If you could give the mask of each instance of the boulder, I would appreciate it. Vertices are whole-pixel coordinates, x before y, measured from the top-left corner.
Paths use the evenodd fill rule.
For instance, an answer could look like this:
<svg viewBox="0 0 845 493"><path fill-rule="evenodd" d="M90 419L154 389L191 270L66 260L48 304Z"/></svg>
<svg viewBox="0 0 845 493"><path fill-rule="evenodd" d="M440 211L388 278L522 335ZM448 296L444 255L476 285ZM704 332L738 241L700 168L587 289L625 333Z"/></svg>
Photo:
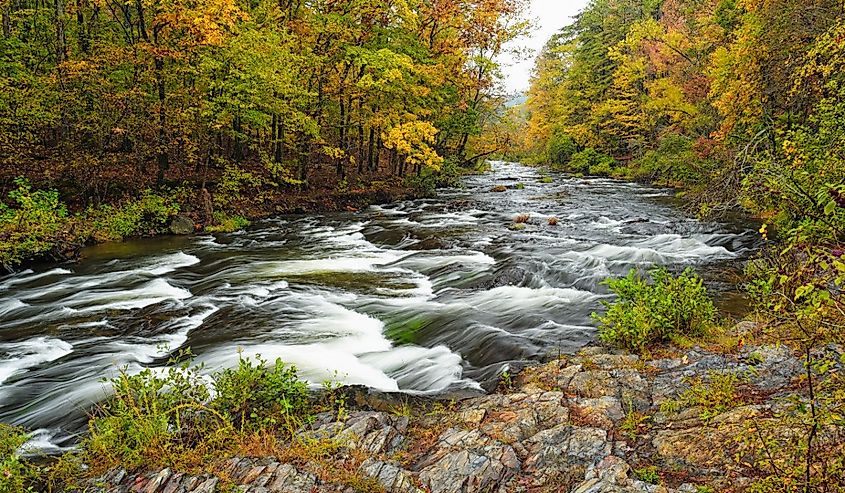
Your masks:
<svg viewBox="0 0 845 493"><path fill-rule="evenodd" d="M192 219L184 215L176 215L171 221L169 228L172 234L177 235L187 235L195 233L195 228L194 223Z"/></svg>

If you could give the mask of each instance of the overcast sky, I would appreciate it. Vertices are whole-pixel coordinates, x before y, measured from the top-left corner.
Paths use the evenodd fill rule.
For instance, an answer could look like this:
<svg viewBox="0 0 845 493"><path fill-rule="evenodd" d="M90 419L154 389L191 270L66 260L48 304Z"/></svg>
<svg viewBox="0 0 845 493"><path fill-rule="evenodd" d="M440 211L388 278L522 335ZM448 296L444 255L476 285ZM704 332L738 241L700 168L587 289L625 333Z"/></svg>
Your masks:
<svg viewBox="0 0 845 493"><path fill-rule="evenodd" d="M535 20L535 28L530 37L519 40L517 45L529 48L534 51L526 61L516 61L510 56L503 56L501 60L503 64L502 71L505 77L505 86L509 92L521 92L527 90L535 57L548 39L558 30L571 22L571 17L576 14L586 6L589 0L530 0L531 10L528 17Z"/></svg>

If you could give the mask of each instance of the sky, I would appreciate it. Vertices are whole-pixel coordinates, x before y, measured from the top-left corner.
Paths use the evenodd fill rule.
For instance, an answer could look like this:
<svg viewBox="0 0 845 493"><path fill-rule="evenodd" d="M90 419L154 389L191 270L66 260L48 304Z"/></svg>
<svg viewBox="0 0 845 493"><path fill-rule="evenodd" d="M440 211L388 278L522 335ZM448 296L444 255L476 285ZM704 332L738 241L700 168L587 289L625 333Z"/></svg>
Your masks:
<svg viewBox="0 0 845 493"><path fill-rule="evenodd" d="M571 18L586 6L589 0L530 0L530 10L528 17L535 21L535 28L529 37L518 40L516 46L530 48L534 52L524 61L515 60L512 55L502 55L501 60L505 86L508 92L522 92L528 89L531 74L536 56L549 38L558 30L571 22Z"/></svg>

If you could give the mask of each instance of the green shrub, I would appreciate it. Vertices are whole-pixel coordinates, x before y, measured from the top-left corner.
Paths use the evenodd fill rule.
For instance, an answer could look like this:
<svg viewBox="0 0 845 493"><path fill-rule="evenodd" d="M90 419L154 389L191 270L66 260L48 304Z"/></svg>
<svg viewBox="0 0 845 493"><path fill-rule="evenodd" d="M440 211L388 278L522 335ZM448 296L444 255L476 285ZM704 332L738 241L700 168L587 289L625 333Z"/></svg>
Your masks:
<svg viewBox="0 0 845 493"><path fill-rule="evenodd" d="M552 135L548 142L546 152L548 161L552 166L557 168L562 167L567 164L578 151L578 147L572 136L557 133Z"/></svg>
<svg viewBox="0 0 845 493"><path fill-rule="evenodd" d="M261 177L255 174L245 170L234 164L225 163L225 170L217 184L214 196L214 202L217 207L228 208L245 199L244 194L246 190L258 191L265 183Z"/></svg>
<svg viewBox="0 0 845 493"><path fill-rule="evenodd" d="M573 155L565 169L570 172L575 173L600 174L609 175L615 165L615 160L611 157L605 154L599 152L592 148L588 148ZM593 173L594 169L597 173Z"/></svg>
<svg viewBox="0 0 845 493"><path fill-rule="evenodd" d="M39 468L20 457L19 450L28 440L27 435L19 428L0 423L0 492L36 492L35 485L40 475Z"/></svg>
<svg viewBox="0 0 845 493"><path fill-rule="evenodd" d="M415 190L417 194L425 196L433 196L437 188L459 188L463 186L462 177L467 174L477 173L486 166L486 160L472 168L467 168L461 167L459 161L453 158L446 158L438 171L428 167L423 167L419 174L410 174L404 180L404 185L408 188Z"/></svg>
<svg viewBox="0 0 845 493"><path fill-rule="evenodd" d="M55 245L67 224L68 218L67 207L60 200L57 190L32 190L30 183L24 178L15 179L16 188L8 193L8 198L13 207L0 202L0 264L13 265L25 260L39 256L51 250Z"/></svg>
<svg viewBox="0 0 845 493"><path fill-rule="evenodd" d="M90 235L97 241L119 241L128 237L150 235L165 232L170 219L180 211L180 205L173 194L159 194L147 189L138 199L128 201L121 205L103 205L87 210L87 217L81 220L92 223L93 229Z"/></svg>
<svg viewBox="0 0 845 493"><path fill-rule="evenodd" d="M230 215L223 212L215 212L214 215L215 225L207 226L205 230L212 233L217 232L221 233L237 231L251 225L250 221L242 216L236 215Z"/></svg>
<svg viewBox="0 0 845 493"><path fill-rule="evenodd" d="M677 336L701 336L714 324L716 312L712 301L709 297L701 279L689 268L676 278L664 268L651 271L651 283L636 270L631 270L626 277L604 281L617 298L614 302L603 302L608 311L603 315L593 314L594 319L599 323L599 335L602 341L611 345L635 351L642 351L649 346L668 341Z"/></svg>
<svg viewBox="0 0 845 493"><path fill-rule="evenodd" d="M297 378L297 371L295 367L286 366L278 359L272 367L267 367L267 362L259 357L255 363L245 358L240 359L238 368L225 370L214 375L214 387L216 395L211 407L228 417L230 421L242 431L258 431L283 425L287 429L295 429L301 424L309 409L307 384Z"/></svg>
<svg viewBox="0 0 845 493"><path fill-rule="evenodd" d="M255 363L241 358L238 368L214 373L209 377L202 374L202 367L192 366L189 362L174 366L161 374L148 369L132 376L124 371L112 381L114 395L98 409L89 423L89 436L83 444L84 459L98 471L117 466L128 468L140 467L184 467L208 463L232 450L241 432L281 432L289 435L296 425L308 419L307 386L297 379L296 370L278 361L268 368L265 361L259 358Z"/></svg>
<svg viewBox="0 0 845 493"><path fill-rule="evenodd" d="M657 148L647 152L635 163L636 171L632 174L638 178L675 184L682 183L688 186L700 182L703 176L702 172L706 170L708 163L693 150L693 140L683 135L670 134L660 140Z"/></svg>
<svg viewBox="0 0 845 493"><path fill-rule="evenodd" d="M596 164L589 167L588 172L590 175L597 176L608 176L612 175L614 168L613 169L614 162L611 158L611 160L603 159Z"/></svg>

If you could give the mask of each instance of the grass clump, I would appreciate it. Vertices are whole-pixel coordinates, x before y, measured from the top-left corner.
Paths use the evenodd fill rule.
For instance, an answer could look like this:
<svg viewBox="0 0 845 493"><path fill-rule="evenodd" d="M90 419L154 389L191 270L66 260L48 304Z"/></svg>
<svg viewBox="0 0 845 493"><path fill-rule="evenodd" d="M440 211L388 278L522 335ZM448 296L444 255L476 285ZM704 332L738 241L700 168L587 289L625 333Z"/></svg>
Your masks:
<svg viewBox="0 0 845 493"><path fill-rule="evenodd" d="M599 323L599 335L602 341L613 346L639 352L645 351L648 347L669 341L678 336L691 337L702 336L714 325L716 310L700 278L689 269L674 277L664 267L651 271L651 283L636 270L631 270L626 277L606 280L605 284L618 298L612 302L602 302L607 309L605 315L593 314L594 319Z"/></svg>
<svg viewBox="0 0 845 493"><path fill-rule="evenodd" d="M637 479L646 483L655 485L659 484L660 480L659 471L656 466L645 466L647 467L638 468L634 470L634 474Z"/></svg>
<svg viewBox="0 0 845 493"><path fill-rule="evenodd" d="M644 414L633 409L629 409L624 418L619 425L619 429L629 440L635 440L642 434L646 433L648 429L651 416Z"/></svg>
<svg viewBox="0 0 845 493"><path fill-rule="evenodd" d="M20 428L0 423L0 492L35 492L40 474L39 468L21 457L20 451L29 438Z"/></svg>
<svg viewBox="0 0 845 493"><path fill-rule="evenodd" d="M739 390L739 386L745 382L745 378L737 373L729 372L710 372L705 378L699 377L688 380L690 388L681 394L677 399L664 402L660 411L669 412L676 411L683 407L697 407L701 409L699 417L703 422L707 423L715 417L729 410L744 404L744 400Z"/></svg>

